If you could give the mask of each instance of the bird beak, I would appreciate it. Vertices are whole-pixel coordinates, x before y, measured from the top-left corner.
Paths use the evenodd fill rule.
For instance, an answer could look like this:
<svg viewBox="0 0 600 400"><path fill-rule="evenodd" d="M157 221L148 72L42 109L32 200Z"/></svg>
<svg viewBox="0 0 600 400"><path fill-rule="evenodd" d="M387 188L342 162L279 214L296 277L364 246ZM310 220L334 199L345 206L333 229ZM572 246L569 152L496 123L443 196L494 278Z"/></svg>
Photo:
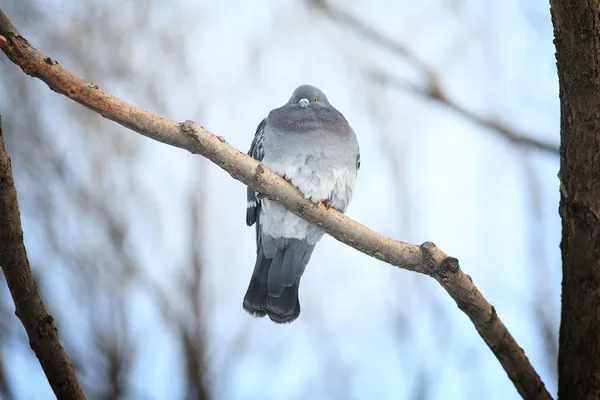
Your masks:
<svg viewBox="0 0 600 400"><path fill-rule="evenodd" d="M307 107L309 103L308 99L304 98L300 100L299 103L302 108L306 108Z"/></svg>

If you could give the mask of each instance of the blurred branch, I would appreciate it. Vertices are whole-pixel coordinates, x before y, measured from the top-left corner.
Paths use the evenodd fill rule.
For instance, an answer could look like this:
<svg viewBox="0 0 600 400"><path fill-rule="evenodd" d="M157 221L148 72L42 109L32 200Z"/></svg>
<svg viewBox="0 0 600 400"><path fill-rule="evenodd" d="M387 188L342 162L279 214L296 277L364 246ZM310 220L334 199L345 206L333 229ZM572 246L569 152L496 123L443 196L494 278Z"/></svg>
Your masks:
<svg viewBox="0 0 600 400"><path fill-rule="evenodd" d="M442 90L440 86L424 88L408 81L395 78L388 74L382 71L372 71L370 75L375 82L383 86L388 85L437 102L469 121L474 123L485 129L492 130L517 147L528 148L532 148L552 154L559 155L559 148L553 144L517 132L499 121L485 118L450 100Z"/></svg>
<svg viewBox="0 0 600 400"><path fill-rule="evenodd" d="M190 328L186 329L185 323L180 323L181 342L184 347L185 357L187 361L187 377L188 385L185 399L190 400L206 400L210 399L208 384L206 361L205 334L202 322L206 320L204 314L201 288L204 275L203 271L204 266L199 247L202 242L202 229L201 225L202 211L198 200L193 197L190 200L190 208L192 212L192 224L190 238L191 259L190 264L192 276L188 281L188 285L182 284L186 287L187 297L192 309L192 315L186 318Z"/></svg>
<svg viewBox="0 0 600 400"><path fill-rule="evenodd" d="M379 84L390 84L396 88L405 90L429 100L433 100L443 105L452 111L480 126L493 132L516 146L529 149L534 149L558 156L559 152L558 145L541 140L507 126L502 122L486 118L478 115L451 100L440 84L440 78L437 73L407 47L384 35L356 17L342 9L332 5L326 0L307 0L307 2L333 21L354 31L361 36L377 45L403 57L419 71L426 79L425 87L409 82L399 81L380 71L371 74L372 78Z"/></svg>
<svg viewBox="0 0 600 400"><path fill-rule="evenodd" d="M481 336L496 356L521 395L529 399L547 399L551 398L539 376L530 363L524 353L498 317L493 306L488 303L473 283L470 277L461 271L458 260L445 254L431 242L416 245L396 241L375 232L332 209L328 210L322 205L316 205L304 198L298 190L263 165L227 143L224 138L216 136L193 122L176 123L154 115L113 96L91 83L87 82L61 67L58 63L32 47L24 38L1 23L4 17L0 10L0 49L27 74L42 80L53 90L64 95L109 119L154 140L199 154L209 159L235 178L271 199L284 205L287 209L321 228L337 240L380 260L404 269L429 275L438 281L470 319Z"/></svg>
<svg viewBox="0 0 600 400"><path fill-rule="evenodd" d="M186 276L180 284L186 300L191 307L191 314L182 315L172 304L166 294L158 284L146 274L139 270L136 277L143 285L155 301L166 325L176 331L184 358L185 372L185 393L183 397L187 400L206 400L212 398L209 385L208 370L206 363L206 335L204 326L205 318L205 311L201 296L201 288L203 281L203 272L204 266L199 247L201 243L201 204L192 196L189 204L193 214L191 231L189 235L191 252L189 256L190 260L185 264L190 267L191 276ZM235 356L239 356L239 352L234 352Z"/></svg>
<svg viewBox="0 0 600 400"><path fill-rule="evenodd" d="M418 70L426 75L427 79L431 82L430 85L434 87L436 74L428 67L426 63L404 45L384 35L376 30L353 15L340 8L334 6L327 0L306 0L309 5L318 10L333 21L341 25L351 29L364 38L387 50L404 58Z"/></svg>
<svg viewBox="0 0 600 400"><path fill-rule="evenodd" d="M31 348L35 353L57 398L64 399L85 399L83 393L79 385L69 358L61 345L53 318L49 315L43 303L29 264L24 244L16 189L13 181L10 159L5 149L0 116L0 264L2 268L16 308L16 314L21 321L28 335ZM4 16L0 10L0 24Z"/></svg>

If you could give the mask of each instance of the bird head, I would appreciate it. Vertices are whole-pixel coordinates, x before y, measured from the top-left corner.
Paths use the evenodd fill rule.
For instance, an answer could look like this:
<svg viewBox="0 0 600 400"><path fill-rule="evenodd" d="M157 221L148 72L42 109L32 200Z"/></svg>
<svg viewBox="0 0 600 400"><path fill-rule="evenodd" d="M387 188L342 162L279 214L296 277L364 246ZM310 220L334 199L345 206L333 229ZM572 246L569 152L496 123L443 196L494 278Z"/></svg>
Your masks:
<svg viewBox="0 0 600 400"><path fill-rule="evenodd" d="M307 108L310 106L315 105L328 106L329 104L328 100L324 93L319 89L313 86L309 85L301 85L294 91L291 97L288 102L288 106L289 105L299 104L301 108Z"/></svg>

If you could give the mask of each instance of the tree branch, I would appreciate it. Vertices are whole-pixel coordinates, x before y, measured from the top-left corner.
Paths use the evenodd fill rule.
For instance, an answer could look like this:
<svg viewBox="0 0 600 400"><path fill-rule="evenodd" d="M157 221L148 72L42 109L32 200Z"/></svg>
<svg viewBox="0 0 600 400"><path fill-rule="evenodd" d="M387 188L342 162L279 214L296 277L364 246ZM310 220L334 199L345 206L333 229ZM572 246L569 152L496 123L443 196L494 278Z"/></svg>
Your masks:
<svg viewBox="0 0 600 400"><path fill-rule="evenodd" d="M406 46L382 34L358 18L342 9L333 5L327 0L306 0L310 6L314 7L331 20L354 31L359 35L380 47L385 49L404 58L411 64L424 76L426 81L425 86L420 86L410 82L399 82L380 72L371 75L378 84L392 83L394 87L405 90L429 100L434 100L466 119L496 134L500 137L519 147L538 150L558 157L559 153L558 145L532 137L530 134L519 132L499 121L480 116L468 110L451 99L446 93L441 85L439 76L434 69L429 66Z"/></svg>
<svg viewBox="0 0 600 400"><path fill-rule="evenodd" d="M12 174L10 159L5 149L0 116L0 264L2 268L16 308L15 314L19 317L28 335L31 348L35 353L57 398L62 399L85 399L78 382L69 358L62 346L53 319L48 313L43 303L30 267L24 244L17 195ZM0 24L4 16L0 10Z"/></svg>
<svg viewBox="0 0 600 400"><path fill-rule="evenodd" d="M460 105L450 99L439 86L435 88L431 87L425 88L408 81L395 78L388 74L382 71L371 71L371 77L375 82L384 86L389 85L398 89L406 91L418 96L437 102L467 120L485 129L492 130L517 147L528 148L532 148L552 154L559 155L559 150L557 146L548 142L542 141L531 136L518 133L503 123L492 119L487 119Z"/></svg>
<svg viewBox="0 0 600 400"><path fill-rule="evenodd" d="M235 179L251 187L265 196L282 204L293 213L318 226L334 238L362 252L392 265L431 276L446 290L465 314L470 318L478 332L493 352L522 396L529 399L551 399L543 383L524 353L498 317L493 306L488 303L473 283L470 277L461 271L457 258L449 257L431 242L416 245L396 241L375 232L332 209L328 210L322 205L317 206L304 198L298 190L260 163L226 143L225 139L214 135L192 121L177 123L154 115L113 96L93 84L82 79L61 67L58 63L35 49L8 24L1 21L8 21L0 10L0 47L5 54L28 75L39 78L53 90L83 105L107 118L154 140L199 154L209 159L227 172Z"/></svg>

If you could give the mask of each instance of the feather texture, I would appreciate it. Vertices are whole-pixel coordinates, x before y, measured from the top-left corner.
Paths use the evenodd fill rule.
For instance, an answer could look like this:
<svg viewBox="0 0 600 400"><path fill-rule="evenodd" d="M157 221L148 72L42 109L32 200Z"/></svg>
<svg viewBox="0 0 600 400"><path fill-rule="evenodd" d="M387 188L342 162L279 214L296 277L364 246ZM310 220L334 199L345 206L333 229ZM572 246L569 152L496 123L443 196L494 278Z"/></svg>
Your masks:
<svg viewBox="0 0 600 400"><path fill-rule="evenodd" d="M304 85L296 90L287 104L272 111L258 126L248 154L297 187L305 197L316 203L327 200L330 206L344 213L352 198L360 162L359 147L354 132L343 115L331 105L324 94L314 87ZM243 304L245 310L255 316L261 317L266 315L276 323L286 323L295 320L300 314L298 295L300 280L310 259L315 246L323 235L323 231L287 210L277 202L257 196L256 192L248 187L246 223L249 227L256 223L257 256L254 270ZM305 99L313 99L307 106Z"/></svg>

